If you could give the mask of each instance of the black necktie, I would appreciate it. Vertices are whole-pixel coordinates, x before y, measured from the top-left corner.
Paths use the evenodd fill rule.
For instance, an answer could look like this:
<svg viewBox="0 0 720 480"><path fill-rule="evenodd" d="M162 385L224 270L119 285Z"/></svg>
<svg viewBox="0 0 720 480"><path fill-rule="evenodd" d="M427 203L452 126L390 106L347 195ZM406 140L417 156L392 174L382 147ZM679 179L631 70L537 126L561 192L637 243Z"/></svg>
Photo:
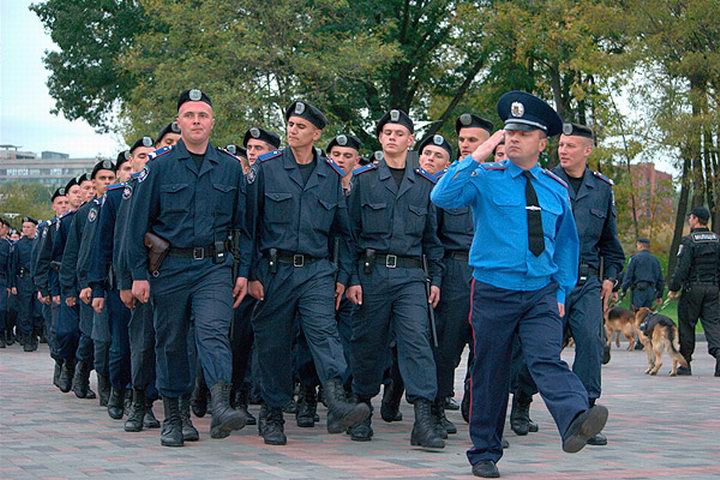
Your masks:
<svg viewBox="0 0 720 480"><path fill-rule="evenodd" d="M537 257L544 251L545 247L542 224L541 209L538 200L536 192L531 182L532 176L529 171L523 171L523 174L526 179L526 185L525 189L528 230L528 242L529 250Z"/></svg>

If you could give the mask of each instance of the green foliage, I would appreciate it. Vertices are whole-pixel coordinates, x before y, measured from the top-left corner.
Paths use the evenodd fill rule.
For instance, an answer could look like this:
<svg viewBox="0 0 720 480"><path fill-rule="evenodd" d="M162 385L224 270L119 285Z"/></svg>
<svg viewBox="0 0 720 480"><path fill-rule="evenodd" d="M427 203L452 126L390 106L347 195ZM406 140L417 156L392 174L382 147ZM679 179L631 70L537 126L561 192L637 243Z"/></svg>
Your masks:
<svg viewBox="0 0 720 480"><path fill-rule="evenodd" d="M31 184L16 182L7 182L0 186L0 215L5 216L16 229L21 229L21 218L28 215L39 220L51 218L54 214L49 207L49 199L52 193L51 189L41 184Z"/></svg>

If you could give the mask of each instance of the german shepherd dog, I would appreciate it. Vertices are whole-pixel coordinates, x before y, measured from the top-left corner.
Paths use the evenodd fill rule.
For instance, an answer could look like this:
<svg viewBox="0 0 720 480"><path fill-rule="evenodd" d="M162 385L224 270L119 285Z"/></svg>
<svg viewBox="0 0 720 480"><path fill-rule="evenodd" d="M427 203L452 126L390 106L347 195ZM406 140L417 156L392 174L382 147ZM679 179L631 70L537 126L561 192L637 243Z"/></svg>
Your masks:
<svg viewBox="0 0 720 480"><path fill-rule="evenodd" d="M687 362L678 351L678 330L670 318L661 314L653 313L648 307L640 307L635 314L635 328L641 342L648 357L648 367L644 373L651 375L656 375L662 365L661 357L664 350L672 358L672 368L669 376L676 376L678 364L688 369Z"/></svg>
<svg viewBox="0 0 720 480"><path fill-rule="evenodd" d="M604 324L607 336L607 348L611 347L613 335L617 332L616 345L620 348L620 333L628 340L629 344L627 350L632 351L634 346L636 333L635 322L635 314L630 310L617 306L606 310L604 317Z"/></svg>

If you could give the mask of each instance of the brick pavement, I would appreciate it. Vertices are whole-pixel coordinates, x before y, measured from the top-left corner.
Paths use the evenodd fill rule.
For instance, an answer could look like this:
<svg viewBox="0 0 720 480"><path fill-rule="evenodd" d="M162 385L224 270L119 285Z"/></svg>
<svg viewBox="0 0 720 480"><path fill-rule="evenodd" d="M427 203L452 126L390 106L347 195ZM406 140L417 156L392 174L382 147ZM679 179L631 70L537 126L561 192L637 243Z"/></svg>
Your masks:
<svg viewBox="0 0 720 480"><path fill-rule="evenodd" d="M289 443L284 447L265 446L252 426L224 440L209 439L209 418L193 419L201 434L201 441L176 450L159 446L158 430L135 433L122 432L122 422L111 420L95 400L80 400L51 386L52 363L44 346L36 353L23 353L17 345L0 351L0 479L156 478L263 479L451 479L472 478L465 454L469 444L467 428L457 411L447 414L460 427L443 452L428 452L409 446L412 406L403 405L404 422L387 424L375 416L375 439L368 443L351 442L345 435L327 435L323 423L313 429L298 429L291 418L286 424ZM613 360L604 370L604 403L611 411L606 433L610 442L607 447L589 447L574 456L562 453L558 434L541 400L533 403L532 416L540 425L540 433L518 438L507 427L506 435L511 444L499 466L504 479L590 480L599 479L720 479L720 378L712 377L714 362L706 353L706 344L699 343L693 369L695 377L667 377L668 366L656 377L644 376L645 354L613 350ZM464 370L458 370L457 384L459 393ZM154 407L159 418L162 414L160 403ZM572 350L565 355L570 362ZM320 406L322 420L325 412Z"/></svg>

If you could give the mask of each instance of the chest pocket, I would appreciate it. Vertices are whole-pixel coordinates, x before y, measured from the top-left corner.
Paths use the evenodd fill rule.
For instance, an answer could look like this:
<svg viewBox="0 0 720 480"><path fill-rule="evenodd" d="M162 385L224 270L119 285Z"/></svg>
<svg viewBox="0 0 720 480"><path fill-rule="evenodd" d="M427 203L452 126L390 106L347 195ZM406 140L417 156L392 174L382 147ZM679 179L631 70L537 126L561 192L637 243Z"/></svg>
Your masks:
<svg viewBox="0 0 720 480"><path fill-rule="evenodd" d="M585 231L585 235L591 236L595 236L599 237L601 235L605 222L607 216L607 212L600 209L592 208L591 207L588 222Z"/></svg>
<svg viewBox="0 0 720 480"><path fill-rule="evenodd" d="M553 239L555 239L558 219L562 212L562 208L561 205L547 202L549 205L542 205L541 217L542 217L543 230L544 236Z"/></svg>
<svg viewBox="0 0 720 480"><path fill-rule="evenodd" d="M192 192L188 184L165 184L160 186L160 200L162 213L170 213L189 212L192 199Z"/></svg>
<svg viewBox="0 0 720 480"><path fill-rule="evenodd" d="M320 206L317 210L317 214L313 213L313 223L318 230L325 232L329 232L334 216L337 205L337 202L318 198L318 202Z"/></svg>
<svg viewBox="0 0 720 480"><path fill-rule="evenodd" d="M217 220L221 222L230 222L234 209L237 186L213 183L213 191L215 195L214 207L215 213L218 217Z"/></svg>
<svg viewBox="0 0 720 480"><path fill-rule="evenodd" d="M291 193L275 192L266 192L264 210L266 219L272 223L281 224L290 223L293 213L293 203L292 199L293 195Z"/></svg>
<svg viewBox="0 0 720 480"><path fill-rule="evenodd" d="M413 205L409 205L408 208L410 213L407 217L406 222L406 232L412 234L421 234L424 228L428 211L428 207L421 207Z"/></svg>
<svg viewBox="0 0 720 480"><path fill-rule="evenodd" d="M463 207L465 208L451 209L447 209L443 211L443 223L445 231L453 233L468 234L472 234L474 227L470 207Z"/></svg>
<svg viewBox="0 0 720 480"><path fill-rule="evenodd" d="M389 230L389 224L387 202L376 202L372 203L368 202L364 202L362 205L362 230L367 233L387 233Z"/></svg>

